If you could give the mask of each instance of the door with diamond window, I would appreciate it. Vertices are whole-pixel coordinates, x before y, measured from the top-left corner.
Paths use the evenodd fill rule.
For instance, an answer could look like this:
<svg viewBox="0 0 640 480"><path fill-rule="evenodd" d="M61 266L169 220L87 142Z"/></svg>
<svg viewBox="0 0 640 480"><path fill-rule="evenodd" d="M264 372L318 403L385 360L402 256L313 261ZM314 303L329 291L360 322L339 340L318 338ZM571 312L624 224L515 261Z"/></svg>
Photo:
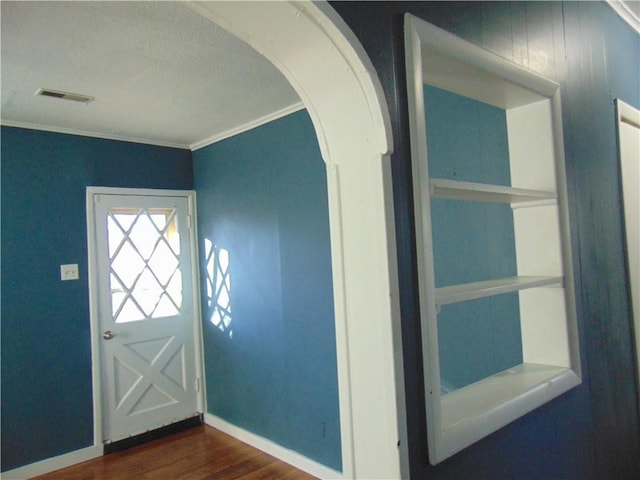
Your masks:
<svg viewBox="0 0 640 480"><path fill-rule="evenodd" d="M98 294L99 340L102 400L103 438L105 442L115 441L191 417L198 413L197 383L194 334L191 234L189 212L189 198L185 196L94 194L92 198L95 223L95 279Z"/></svg>

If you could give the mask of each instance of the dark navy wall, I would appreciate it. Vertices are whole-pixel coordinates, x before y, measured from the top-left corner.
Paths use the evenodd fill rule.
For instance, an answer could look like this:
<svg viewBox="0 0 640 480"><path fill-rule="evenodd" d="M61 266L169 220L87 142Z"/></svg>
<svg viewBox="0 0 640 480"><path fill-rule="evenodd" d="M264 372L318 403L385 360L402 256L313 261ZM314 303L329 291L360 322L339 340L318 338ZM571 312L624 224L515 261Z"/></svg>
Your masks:
<svg viewBox="0 0 640 480"><path fill-rule="evenodd" d="M2 471L93 445L90 328L87 271L87 246L85 210L85 186L103 186L188 189L193 187L191 151L6 127L1 128L2 271L2 318L1 361L2 397ZM78 281L60 282L59 264L79 263L80 277Z"/></svg>
<svg viewBox="0 0 640 480"><path fill-rule="evenodd" d="M625 479L640 478L640 431L631 334L630 304L626 286L613 100L617 97L636 107L640 107L640 37L603 2L337 2L331 3L356 34L370 57L381 80L391 114L395 149L392 161L402 319L406 401L411 475L416 479ZM576 290L584 384L432 468L427 458L416 268L404 56L403 15L408 11L471 42L561 83L561 88Z"/></svg>
<svg viewBox="0 0 640 480"><path fill-rule="evenodd" d="M231 423L267 438L337 470L341 469L340 437L326 173L310 118L304 110L194 152L193 158L202 266L204 341L208 411ZM208 242L228 252L229 259L231 323L222 330L209 320L207 301L205 254Z"/></svg>

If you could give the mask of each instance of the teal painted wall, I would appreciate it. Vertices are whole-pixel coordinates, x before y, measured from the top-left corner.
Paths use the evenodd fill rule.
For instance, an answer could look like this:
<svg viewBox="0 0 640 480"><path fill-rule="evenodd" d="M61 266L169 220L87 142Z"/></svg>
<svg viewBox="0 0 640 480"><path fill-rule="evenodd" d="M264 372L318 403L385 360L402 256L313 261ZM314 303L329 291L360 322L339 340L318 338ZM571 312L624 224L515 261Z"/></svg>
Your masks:
<svg viewBox="0 0 640 480"><path fill-rule="evenodd" d="M273 441L337 470L341 469L340 437L326 173L310 118L304 110L194 152L193 157L202 266L204 341L208 412ZM208 302L205 240L229 253L231 323L224 329L212 324Z"/></svg>
<svg viewBox="0 0 640 480"><path fill-rule="evenodd" d="M206 237L228 248L231 255L233 340L205 320L205 333L208 397L211 412L340 471L341 467L339 420L333 306L325 168L308 114L301 112L242 135L194 152L200 219L201 245ZM2 429L2 472L92 445L93 437L85 195L86 186L193 189L194 183L191 151L7 127L2 128ZM79 263L80 281L60 282L59 264Z"/></svg>
<svg viewBox="0 0 640 480"><path fill-rule="evenodd" d="M7 127L1 127L2 272L1 404L2 472L40 460L93 445L90 330L87 273L87 246L85 210L85 186L100 186L187 189L193 188L191 151ZM79 263L79 281L60 282L59 264Z"/></svg>
<svg viewBox="0 0 640 480"><path fill-rule="evenodd" d="M638 108L640 104L640 38L603 2L395 2L333 2L334 6L363 44L381 81L389 107L394 135L392 166L399 273L408 436L412 479L518 478L609 479L638 478L640 474L638 399L635 381L628 292L626 284L615 135L613 98L619 97ZM410 12L520 65L557 80L561 86L577 301L584 376L584 384L433 468L426 461L426 431L416 271L403 40L403 14ZM153 148L84 139L2 128L2 318L2 470L87 445L91 437L88 327L86 286L57 284L57 264L71 260L53 250L86 255L84 236L84 197L77 186L85 182L132 186L168 186L188 180L190 169L173 168L188 162L187 152L176 152L174 160L163 163L164 173L149 167L149 161L131 162L122 152L157 158L165 156ZM32 223L46 220L47 235L35 235ZM55 198L66 189L75 192L65 203ZM42 325L63 327L49 330L47 339L41 336ZM140 166L124 174L121 165ZM74 209L73 220L66 219L66 208ZM67 299L78 301L71 313ZM82 275L86 275L86 265L80 260ZM55 150L70 152L73 160ZM43 247L50 255L37 254Z"/></svg>
<svg viewBox="0 0 640 480"><path fill-rule="evenodd" d="M510 172L506 112L502 109L425 84L424 94L429 176L434 178L510 186ZM510 205L505 204L432 199L431 204L435 277L437 287L517 276L513 217ZM443 306L438 316L438 336L441 378L444 392L457 389L516 365L522 363L522 349L518 294L508 294Z"/></svg>

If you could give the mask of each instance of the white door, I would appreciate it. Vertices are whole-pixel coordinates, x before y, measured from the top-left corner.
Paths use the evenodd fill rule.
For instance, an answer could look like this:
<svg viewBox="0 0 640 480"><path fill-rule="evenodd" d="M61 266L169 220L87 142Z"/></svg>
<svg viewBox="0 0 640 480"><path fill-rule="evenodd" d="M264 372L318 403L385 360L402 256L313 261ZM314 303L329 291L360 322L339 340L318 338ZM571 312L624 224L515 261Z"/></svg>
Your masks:
<svg viewBox="0 0 640 480"><path fill-rule="evenodd" d="M189 197L185 196L139 195L94 193L88 196L88 207L93 209L94 239L90 254L94 256L93 282L97 300L97 320L94 324L94 331L99 337L94 343L100 353L93 358L99 359L102 412L102 442L115 441L193 416L198 413L198 391L194 329L191 224L189 216Z"/></svg>
<svg viewBox="0 0 640 480"><path fill-rule="evenodd" d="M640 111L617 99L618 126L620 157L625 225L627 258L629 267L629 280L631 289L632 311L634 319L634 329L635 333L638 382L640 386Z"/></svg>

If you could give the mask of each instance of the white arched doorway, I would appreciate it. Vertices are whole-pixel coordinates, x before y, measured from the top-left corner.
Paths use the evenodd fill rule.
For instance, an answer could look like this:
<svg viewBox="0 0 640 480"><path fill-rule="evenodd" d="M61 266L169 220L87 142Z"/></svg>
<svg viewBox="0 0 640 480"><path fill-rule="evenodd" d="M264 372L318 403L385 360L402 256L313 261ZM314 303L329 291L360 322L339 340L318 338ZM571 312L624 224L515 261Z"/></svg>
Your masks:
<svg viewBox="0 0 640 480"><path fill-rule="evenodd" d="M344 22L327 3L295 2L192 2L192 8L258 50L280 70L299 94L312 119L327 168L335 308L338 375L339 382L343 472L345 478L399 478L406 463L404 433L402 359L399 331L399 312L393 211L389 159L392 148L392 137L386 102L374 69L362 47Z"/></svg>

